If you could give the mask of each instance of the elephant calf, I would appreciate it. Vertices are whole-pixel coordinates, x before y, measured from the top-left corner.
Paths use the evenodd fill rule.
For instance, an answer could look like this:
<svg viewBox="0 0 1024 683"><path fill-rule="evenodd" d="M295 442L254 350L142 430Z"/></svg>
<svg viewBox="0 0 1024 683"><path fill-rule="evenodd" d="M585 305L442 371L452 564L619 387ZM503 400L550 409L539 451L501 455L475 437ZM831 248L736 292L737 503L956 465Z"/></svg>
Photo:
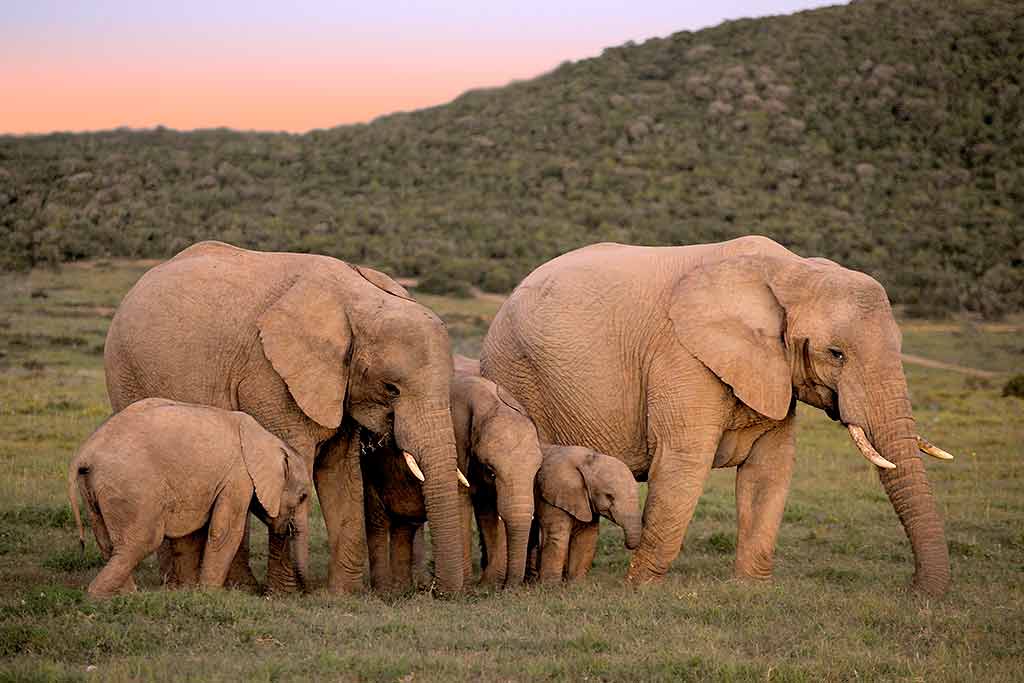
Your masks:
<svg viewBox="0 0 1024 683"><path fill-rule="evenodd" d="M625 546L632 550L639 546L642 530L642 517L639 503L638 486L629 468L616 458L583 447L543 444L542 449L544 459L536 479L535 494L536 517L531 542L532 570L536 570L536 556L539 552L539 581L544 582L557 582L563 579L574 580L585 576L590 569L596 550L601 515L625 530Z"/></svg>
<svg viewBox="0 0 1024 683"><path fill-rule="evenodd" d="M290 536L293 543L305 541L306 524L293 513L309 496L310 480L305 464L297 453L246 414L156 398L137 401L109 419L82 446L68 469L69 497L83 548L84 534L75 493L76 486L86 504L97 543L107 563L87 589L91 596L102 597L135 590L132 572L139 562L156 550L166 538L181 538L206 528L206 541L199 569L199 582L205 586L223 586L232 560L241 543L250 509L276 533ZM294 566L296 574L302 581L306 567Z"/></svg>

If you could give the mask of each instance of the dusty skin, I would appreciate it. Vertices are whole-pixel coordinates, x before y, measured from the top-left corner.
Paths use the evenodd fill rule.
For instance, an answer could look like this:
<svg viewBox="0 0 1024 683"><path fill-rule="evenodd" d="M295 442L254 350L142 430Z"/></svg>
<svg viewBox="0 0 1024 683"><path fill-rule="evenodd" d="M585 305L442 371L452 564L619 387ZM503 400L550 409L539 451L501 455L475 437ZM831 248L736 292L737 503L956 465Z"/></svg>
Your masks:
<svg viewBox="0 0 1024 683"><path fill-rule="evenodd" d="M680 247L639 247L607 243L582 248L545 263L524 279L496 314L481 351L482 374L509 390L527 407L545 442L581 444L623 459L637 478L650 481L642 539L626 577L642 584L662 578L676 556L711 468L736 467L737 537L735 575L764 579L772 575L775 544L794 467L796 399L821 409L848 427L862 430L875 451L895 468L878 470L881 482L910 540L914 554L914 585L932 595L944 594L951 578L943 522L925 473L900 356L901 336L884 289L872 278L824 259L800 257L765 237L745 237L723 243Z"/></svg>
<svg viewBox="0 0 1024 683"><path fill-rule="evenodd" d="M107 388L115 412L144 397L163 397L245 412L300 453L313 478L326 524L330 554L327 585L331 591L358 591L363 589L365 550L363 489L358 461L358 425L395 441L418 460L427 478L424 493L432 534L438 590L454 592L462 587L461 519L456 476L456 453L449 406L452 365L449 339L443 322L386 275L322 255L252 252L219 242L201 242L147 272L126 295L110 325L104 351ZM287 539L270 531L267 585L272 592L298 590ZM182 571L173 558L194 558L200 548L185 549L186 539L173 551L161 549L161 563L173 578ZM244 540L228 579L235 584L254 584ZM309 552L308 543L294 546L304 564ZM296 515L308 517L308 501Z"/></svg>
<svg viewBox="0 0 1024 683"><path fill-rule="evenodd" d="M147 399L134 403L105 422L83 445L69 466L69 496L83 547L84 541L76 490L85 502L93 532L106 564L87 589L91 596L104 597L136 590L131 571L165 541L198 533L204 543L201 561L185 581L215 588L224 584L233 557L241 542L250 509L277 534L301 543L307 536L306 524L294 514L310 493L311 482L301 457L281 440L267 432L247 414L159 399ZM297 562L293 569L299 581L303 583L307 568Z"/></svg>

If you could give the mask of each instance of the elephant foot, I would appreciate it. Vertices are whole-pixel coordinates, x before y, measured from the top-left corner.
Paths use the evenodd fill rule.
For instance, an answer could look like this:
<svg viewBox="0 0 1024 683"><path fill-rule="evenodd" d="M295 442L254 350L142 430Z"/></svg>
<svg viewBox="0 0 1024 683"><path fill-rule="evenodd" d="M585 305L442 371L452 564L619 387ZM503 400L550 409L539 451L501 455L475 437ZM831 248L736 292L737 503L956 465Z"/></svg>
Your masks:
<svg viewBox="0 0 1024 683"><path fill-rule="evenodd" d="M245 591L257 594L261 592L261 586L248 564L237 565L233 563L225 580L224 587Z"/></svg>
<svg viewBox="0 0 1024 683"><path fill-rule="evenodd" d="M646 565L638 563L635 556L631 562L625 578L627 583L636 586L648 585L652 584L659 583L664 579L666 572L659 572Z"/></svg>
<svg viewBox="0 0 1024 683"><path fill-rule="evenodd" d="M362 575L354 575L332 572L329 577L327 589L329 593L336 594L359 594L364 593L366 589ZM390 584L385 583L380 586L379 590L389 590Z"/></svg>

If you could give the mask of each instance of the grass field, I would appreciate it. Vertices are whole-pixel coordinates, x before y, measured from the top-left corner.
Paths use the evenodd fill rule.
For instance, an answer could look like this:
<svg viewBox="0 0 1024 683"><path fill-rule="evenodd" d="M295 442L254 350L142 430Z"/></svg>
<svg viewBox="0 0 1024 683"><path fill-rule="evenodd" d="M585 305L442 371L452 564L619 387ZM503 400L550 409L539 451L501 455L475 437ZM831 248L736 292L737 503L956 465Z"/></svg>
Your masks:
<svg viewBox="0 0 1024 683"><path fill-rule="evenodd" d="M905 325L904 350L941 361L1003 373L992 379L911 365L906 368L921 432L958 456L953 463L928 462L929 474L946 520L954 583L946 598L931 601L906 590L912 567L910 547L877 479L838 426L802 406L798 465L778 545L775 581L755 585L730 580L735 540L732 470L714 471L687 536L685 548L662 585L629 589L620 582L629 558L616 527L605 526L593 575L578 585L554 589L530 587L508 593L473 592L446 602L425 595L336 597L323 593L270 600L238 592L160 591L152 557L137 574L141 593L101 603L87 601L82 591L101 564L92 538L81 558L65 498L66 466L75 448L108 414L102 371L102 342L113 308L147 264L99 262L0 278L0 632L0 680L131 679L277 680L294 679L432 681L455 680L913 680L1021 680L1024 665L1024 400L999 396L1007 375L1024 367L1024 337L1021 323L993 327L915 322ZM457 350L475 354L497 302L422 297L448 321ZM326 553L322 521L314 515L313 583L324 583ZM256 571L265 564L264 534L255 533Z"/></svg>

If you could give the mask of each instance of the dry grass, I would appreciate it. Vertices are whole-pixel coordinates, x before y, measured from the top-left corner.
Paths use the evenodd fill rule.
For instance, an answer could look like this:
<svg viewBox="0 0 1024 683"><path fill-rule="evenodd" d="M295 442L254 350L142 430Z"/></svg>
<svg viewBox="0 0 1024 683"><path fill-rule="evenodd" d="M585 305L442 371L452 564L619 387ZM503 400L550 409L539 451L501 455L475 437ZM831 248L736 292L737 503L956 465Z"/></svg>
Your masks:
<svg viewBox="0 0 1024 683"><path fill-rule="evenodd" d="M989 682L1019 679L1024 662L1024 452L1024 400L1000 398L1001 383L934 369L907 367L918 420L928 437L959 456L952 464L927 463L946 520L955 584L943 600L927 600L905 590L912 567L909 545L875 477L839 429L814 410L802 410L798 466L779 543L776 579L767 585L730 581L735 533L732 470L714 472L679 557L664 584L635 591L620 584L628 558L617 529L605 526L593 575L579 585L557 589L527 588L511 593L472 593L449 602L424 595L335 597L324 594L269 600L237 592L166 592L159 589L152 559L139 572L140 594L95 604L81 592L100 564L94 545L80 558L64 496L65 467L75 447L108 413L101 366L101 344L111 309L142 270L142 264L101 264L4 279L0 309L0 680L133 679L276 680L298 678L357 680L984 680ZM906 351L1006 373L1021 365L1020 332L914 324L906 330ZM496 302L424 299L449 321L456 347L474 354ZM325 580L324 532L321 522L314 527L314 578ZM266 550L256 533L258 557Z"/></svg>

